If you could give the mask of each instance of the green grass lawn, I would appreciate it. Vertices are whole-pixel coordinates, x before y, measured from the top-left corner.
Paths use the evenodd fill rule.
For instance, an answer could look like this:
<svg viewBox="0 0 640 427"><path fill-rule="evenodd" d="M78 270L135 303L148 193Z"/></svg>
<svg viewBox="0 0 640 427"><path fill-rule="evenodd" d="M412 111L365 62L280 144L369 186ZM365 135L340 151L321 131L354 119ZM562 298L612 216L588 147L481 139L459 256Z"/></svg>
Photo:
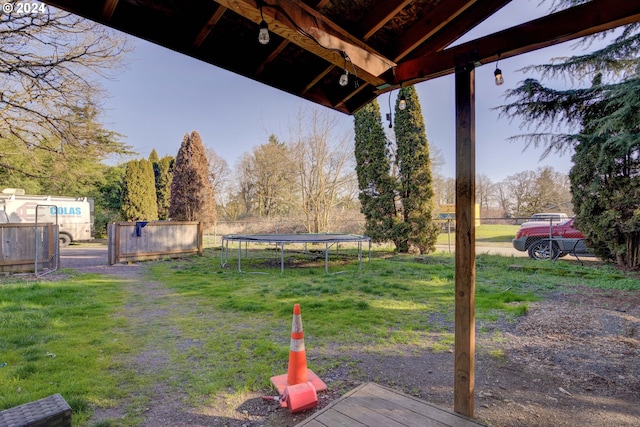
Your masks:
<svg viewBox="0 0 640 427"><path fill-rule="evenodd" d="M510 244L520 226L518 225L492 224L481 224L476 227L476 243L489 242L493 243L500 242L505 242ZM447 232L443 232L438 237L437 244L444 244L448 243L449 236ZM452 224L451 235L452 244L455 240L455 229L454 224Z"/></svg>
<svg viewBox="0 0 640 427"><path fill-rule="evenodd" d="M438 254L418 257L379 251L359 271L353 249L332 260L330 270L339 274L324 274L324 260L301 254L288 255L286 272L280 275L278 254L262 250L252 250L242 264L248 273L237 273L234 265L222 269L218 252L206 249L205 256L146 263L146 280L162 283L168 290L168 297L159 298L150 309L166 311L161 323L145 325L142 331L131 327L133 320L122 317L123 305L133 301L125 282L110 276L64 274L59 281L24 281L4 279L0 296L0 410L54 393L61 393L74 409L74 425L86 425L93 406L107 407L132 400L130 396L142 394L143 386L165 379L188 395L192 404L202 403L215 394L268 389L270 376L286 373L293 304L301 304L309 364L320 376L334 367L351 363L345 355L349 350L393 352L398 343L423 351L449 351L452 347L454 268L453 254ZM640 290L640 281L596 263L583 267L572 261L549 263L480 254L477 258L476 303L478 323L526 315L528 304L569 285L583 285L608 289ZM169 358L168 368L151 378L131 371L124 361L129 357L134 358L148 346L163 347ZM108 425L135 425L140 421L134 409L126 417ZM508 266L516 262L524 268L511 271ZM144 396L131 404L144 406Z"/></svg>
<svg viewBox="0 0 640 427"><path fill-rule="evenodd" d="M125 374L126 368L119 366L115 356L132 351L124 335L118 331L128 320L114 317L125 298L116 279L84 274L57 281L5 281L0 284L0 366L0 408L4 409L12 406L41 398L53 393L61 393L74 410L74 425L87 417L91 405L111 405L124 395L124 391L119 389L120 375Z"/></svg>

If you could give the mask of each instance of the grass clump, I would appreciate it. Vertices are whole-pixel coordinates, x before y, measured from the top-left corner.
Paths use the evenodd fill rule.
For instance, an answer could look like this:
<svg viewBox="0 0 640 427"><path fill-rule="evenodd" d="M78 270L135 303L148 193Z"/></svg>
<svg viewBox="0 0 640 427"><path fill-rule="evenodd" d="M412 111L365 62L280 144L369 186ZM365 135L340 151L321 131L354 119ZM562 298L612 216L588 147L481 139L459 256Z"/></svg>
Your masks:
<svg viewBox="0 0 640 427"><path fill-rule="evenodd" d="M106 404L124 394L119 387L120 377L115 372L119 367L117 355L130 352L131 348L118 332L125 320L119 319L114 315L124 300L118 281L97 276L80 276L57 281L29 282L17 281L0 284L2 291L0 298L0 363L4 366L0 370L0 410L42 398L55 393L60 393L73 409L74 424L80 425L89 417L91 405Z"/></svg>

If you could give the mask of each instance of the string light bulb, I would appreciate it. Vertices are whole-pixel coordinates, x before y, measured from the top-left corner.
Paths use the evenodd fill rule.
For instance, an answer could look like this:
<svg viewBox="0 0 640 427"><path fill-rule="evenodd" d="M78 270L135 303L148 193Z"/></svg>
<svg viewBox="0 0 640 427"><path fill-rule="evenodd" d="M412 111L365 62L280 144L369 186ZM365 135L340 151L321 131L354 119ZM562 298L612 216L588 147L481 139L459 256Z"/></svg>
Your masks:
<svg viewBox="0 0 640 427"><path fill-rule="evenodd" d="M343 74L340 76L339 81L339 85L343 87L347 86L349 82L349 78L348 74L349 74L347 70L345 69Z"/></svg>
<svg viewBox="0 0 640 427"><path fill-rule="evenodd" d="M502 73L502 72L499 68L495 68L497 69L494 72L495 80L495 84L498 86L502 85L504 83L504 79Z"/></svg>
<svg viewBox="0 0 640 427"><path fill-rule="evenodd" d="M498 59L496 62L496 68L494 72L495 82L496 85L499 86L503 84L504 80L502 72L500 68L498 68L498 63L500 58L500 54L498 54Z"/></svg>
<svg viewBox="0 0 640 427"><path fill-rule="evenodd" d="M263 17L262 10L262 6L260 6L260 9L261 21L259 25L259 29L258 38L259 43L263 45L267 45L270 41L270 37L268 29L268 25L266 22Z"/></svg>
<svg viewBox="0 0 640 427"><path fill-rule="evenodd" d="M347 68L348 56L346 52L341 50L342 51L339 51L340 55L343 57L344 61L344 73L340 76L339 81L339 85L343 87L347 86L349 82L349 74Z"/></svg>
<svg viewBox="0 0 640 427"><path fill-rule="evenodd" d="M405 110L406 108L406 99L403 93L400 97L399 104L398 106L400 110Z"/></svg>

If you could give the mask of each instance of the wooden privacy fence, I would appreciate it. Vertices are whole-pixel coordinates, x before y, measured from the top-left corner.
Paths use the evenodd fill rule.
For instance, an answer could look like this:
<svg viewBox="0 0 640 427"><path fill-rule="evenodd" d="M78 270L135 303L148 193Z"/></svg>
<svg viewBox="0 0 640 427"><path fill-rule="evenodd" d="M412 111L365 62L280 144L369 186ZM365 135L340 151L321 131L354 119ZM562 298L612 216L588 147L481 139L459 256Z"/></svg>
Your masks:
<svg viewBox="0 0 640 427"><path fill-rule="evenodd" d="M117 263L157 259L168 257L180 257L195 254L202 255L203 247L203 226L201 222L173 221L163 221L143 222L124 222L112 223L108 225L108 264L113 265Z"/></svg>
<svg viewBox="0 0 640 427"><path fill-rule="evenodd" d="M57 225L50 223L26 223L0 224L0 272L16 273L25 272L43 271L57 268L59 261L59 255L57 249Z"/></svg>

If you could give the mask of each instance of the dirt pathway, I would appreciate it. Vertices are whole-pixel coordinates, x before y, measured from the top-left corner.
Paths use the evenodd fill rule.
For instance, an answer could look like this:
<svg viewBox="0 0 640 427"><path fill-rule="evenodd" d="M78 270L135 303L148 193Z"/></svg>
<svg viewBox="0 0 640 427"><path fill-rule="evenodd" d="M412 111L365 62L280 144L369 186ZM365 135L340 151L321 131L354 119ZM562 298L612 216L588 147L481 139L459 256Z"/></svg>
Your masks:
<svg viewBox="0 0 640 427"><path fill-rule="evenodd" d="M136 337L136 343L143 343L134 357L126 357L125 364L139 376L153 380L148 385L125 400L121 406L108 409L97 409L92 419L92 423L109 421L118 425L118 421L128 415L140 421L140 427L167 427L250 426L263 424L248 424L251 420L248 414L240 413L240 419L230 418L222 414L231 410L214 411L209 407L192 408L187 402L189 384L181 383L181 371L189 368L184 366L174 366L170 353L186 349L193 343L183 338L178 327L167 320L176 316L195 316L191 308L173 303L168 289L161 284L144 279L142 268L136 264L106 267L98 266L87 266L79 268L81 271L116 275L125 279L126 291L129 295L129 301L119 315L127 319L129 333Z"/></svg>

